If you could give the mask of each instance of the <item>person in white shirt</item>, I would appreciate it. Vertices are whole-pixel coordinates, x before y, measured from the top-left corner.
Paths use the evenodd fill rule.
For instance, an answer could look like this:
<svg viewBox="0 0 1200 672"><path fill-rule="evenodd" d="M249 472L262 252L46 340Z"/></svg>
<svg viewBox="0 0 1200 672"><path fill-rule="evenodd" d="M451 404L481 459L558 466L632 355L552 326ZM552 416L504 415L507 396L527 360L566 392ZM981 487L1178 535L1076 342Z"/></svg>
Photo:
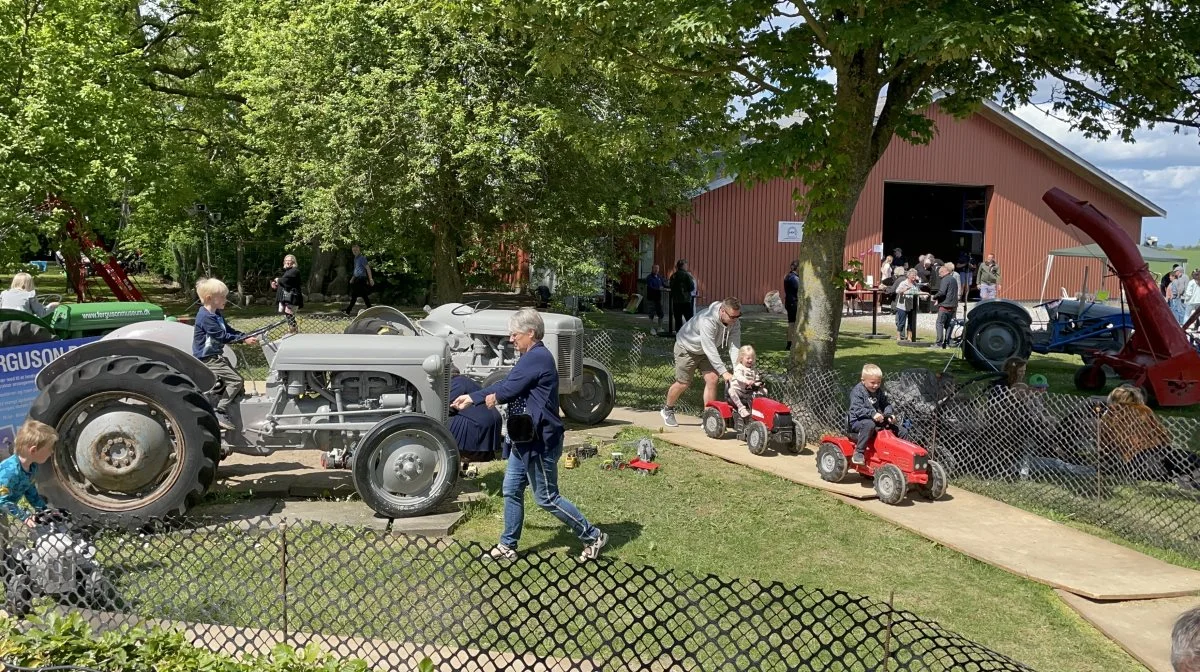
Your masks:
<svg viewBox="0 0 1200 672"><path fill-rule="evenodd" d="M18 310L32 314L40 318L47 316L59 305L57 301L46 305L41 304L37 299L33 279L29 273L22 272L14 275L11 284L11 288L0 293L0 308L14 310Z"/></svg>
<svg viewBox="0 0 1200 672"><path fill-rule="evenodd" d="M715 302L686 322L678 331L674 348L675 380L667 392L665 405L660 412L665 425L669 427L679 426L675 416L675 405L682 394L690 386L693 375L698 369L701 373L705 384L703 397L706 404L715 399L718 379L722 378L728 383L732 381L733 374L722 360L722 349L727 352L731 363L737 361L740 344L740 330L741 304L737 298L731 297L719 302Z"/></svg>
<svg viewBox="0 0 1200 672"><path fill-rule="evenodd" d="M733 380L730 384L728 395L731 403L743 419L748 418L751 414L752 401L756 392L765 392L765 388L756 369L756 354L752 345L745 345L740 348L736 362L733 368Z"/></svg>

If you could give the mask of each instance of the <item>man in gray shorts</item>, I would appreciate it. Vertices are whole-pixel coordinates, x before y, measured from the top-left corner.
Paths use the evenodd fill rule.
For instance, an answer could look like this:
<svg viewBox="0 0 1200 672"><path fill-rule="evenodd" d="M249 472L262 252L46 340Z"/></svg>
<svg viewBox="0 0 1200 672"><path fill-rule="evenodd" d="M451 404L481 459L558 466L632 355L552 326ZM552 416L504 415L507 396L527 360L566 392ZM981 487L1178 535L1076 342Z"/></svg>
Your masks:
<svg viewBox="0 0 1200 672"><path fill-rule="evenodd" d="M705 386L703 396L706 404L715 399L718 378L722 378L728 383L734 377L722 360L722 349L729 353L731 365L735 363L740 345L740 328L741 304L737 298L730 297L722 301L713 303L684 324L678 332L674 349L675 380L667 392L666 403L660 412L666 427L678 426L674 407L679 398L690 385L694 373L699 370L703 377Z"/></svg>

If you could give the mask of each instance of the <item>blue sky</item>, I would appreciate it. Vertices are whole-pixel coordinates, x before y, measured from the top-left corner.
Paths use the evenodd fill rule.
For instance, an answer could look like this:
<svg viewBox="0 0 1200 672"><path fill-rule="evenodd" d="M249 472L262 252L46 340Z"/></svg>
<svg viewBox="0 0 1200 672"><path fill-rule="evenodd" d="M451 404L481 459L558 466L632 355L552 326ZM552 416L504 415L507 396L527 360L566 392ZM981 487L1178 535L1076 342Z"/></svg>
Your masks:
<svg viewBox="0 0 1200 672"><path fill-rule="evenodd" d="M1126 143L1114 138L1103 142L1085 138L1082 133L1071 131L1068 124L1048 116L1034 106L1026 106L1013 111L1017 115L1094 165L1121 181L1167 211L1166 218L1147 218L1143 220L1143 236L1158 236L1159 244L1196 245L1200 240L1200 139L1194 129L1183 129L1177 135L1170 126L1159 126L1152 130L1143 129L1135 134L1136 143Z"/></svg>

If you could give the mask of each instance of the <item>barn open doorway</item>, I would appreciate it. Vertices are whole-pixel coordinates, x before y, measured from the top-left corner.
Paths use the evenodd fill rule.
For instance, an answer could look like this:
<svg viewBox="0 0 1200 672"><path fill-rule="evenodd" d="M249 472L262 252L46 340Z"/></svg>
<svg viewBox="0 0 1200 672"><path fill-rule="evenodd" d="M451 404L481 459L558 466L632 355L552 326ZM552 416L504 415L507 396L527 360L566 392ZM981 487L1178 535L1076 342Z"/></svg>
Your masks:
<svg viewBox="0 0 1200 672"><path fill-rule="evenodd" d="M962 252L972 252L961 247L966 237L957 232L976 231L981 246L991 188L983 186L939 185L902 183L884 183L883 242L886 255L899 246L910 266L915 264L920 254L931 253L943 261L957 261ZM976 252L975 261L980 261Z"/></svg>

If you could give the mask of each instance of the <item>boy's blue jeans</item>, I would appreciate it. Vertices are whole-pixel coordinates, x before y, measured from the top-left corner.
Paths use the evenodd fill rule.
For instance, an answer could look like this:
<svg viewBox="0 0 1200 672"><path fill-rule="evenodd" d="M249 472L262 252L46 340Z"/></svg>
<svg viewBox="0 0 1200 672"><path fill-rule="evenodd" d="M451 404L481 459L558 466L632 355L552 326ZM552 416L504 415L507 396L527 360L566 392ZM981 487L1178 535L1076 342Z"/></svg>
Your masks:
<svg viewBox="0 0 1200 672"><path fill-rule="evenodd" d="M543 446L534 443L527 447L514 444L509 454L502 489L504 500L504 528L500 538L501 543L514 550L518 547L523 525L524 511L524 496L526 485L532 486L535 502L570 528L583 543L589 544L599 537L600 531L585 518L575 505L559 494L557 464L562 452L562 442L560 437L553 446Z"/></svg>

